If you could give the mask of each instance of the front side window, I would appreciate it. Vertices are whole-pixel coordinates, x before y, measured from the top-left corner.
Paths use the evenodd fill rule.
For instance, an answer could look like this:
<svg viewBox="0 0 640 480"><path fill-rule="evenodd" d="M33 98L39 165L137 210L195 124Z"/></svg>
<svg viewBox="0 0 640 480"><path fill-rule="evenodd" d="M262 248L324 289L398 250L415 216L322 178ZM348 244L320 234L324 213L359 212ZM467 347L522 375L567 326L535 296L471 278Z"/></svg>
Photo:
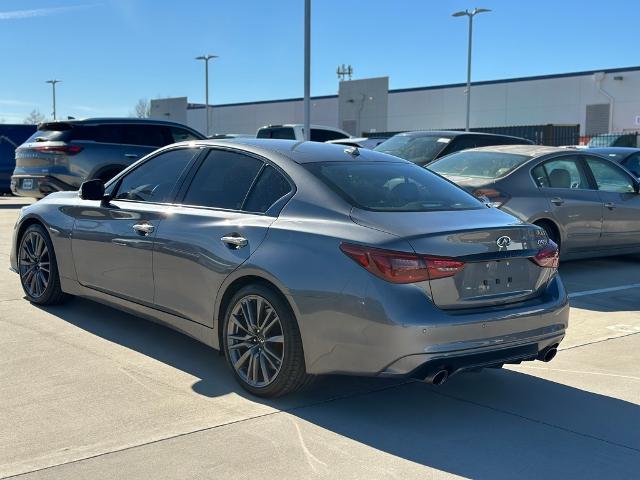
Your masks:
<svg viewBox="0 0 640 480"><path fill-rule="evenodd" d="M635 154L631 155L624 160L623 165L632 173L637 177L640 177L640 152Z"/></svg>
<svg viewBox="0 0 640 480"><path fill-rule="evenodd" d="M550 188L577 189L591 189L590 184L584 171L577 158L578 157L563 157L551 160L542 164Z"/></svg>
<svg viewBox="0 0 640 480"><path fill-rule="evenodd" d="M239 153L221 150L211 150L205 160L196 173L186 193L182 203L187 205L237 210L241 210L250 188L263 165L263 162L253 157Z"/></svg>
<svg viewBox="0 0 640 480"><path fill-rule="evenodd" d="M178 142L199 140L200 138L195 135L191 132L185 129L177 127L169 127L172 143L176 143Z"/></svg>
<svg viewBox="0 0 640 480"><path fill-rule="evenodd" d="M304 164L306 168L333 190L353 205L359 208L376 211L393 212L416 212L478 209L486 207L467 192L424 168L406 163L378 162L325 162Z"/></svg>
<svg viewBox="0 0 640 480"><path fill-rule="evenodd" d="M475 178L491 179L503 177L522 164L531 158L530 156L498 152L478 151L462 151L444 157L429 165L428 168L439 174L446 176L457 176Z"/></svg>
<svg viewBox="0 0 640 480"><path fill-rule="evenodd" d="M598 190L617 193L635 193L635 186L633 180L627 173L615 165L605 160L602 160L587 156L586 161L596 181Z"/></svg>
<svg viewBox="0 0 640 480"><path fill-rule="evenodd" d="M164 203L170 201L172 192L176 183L190 162L199 151L195 149L178 149L168 151L155 156L124 176L120 182L114 197L117 200L128 200L145 202Z"/></svg>

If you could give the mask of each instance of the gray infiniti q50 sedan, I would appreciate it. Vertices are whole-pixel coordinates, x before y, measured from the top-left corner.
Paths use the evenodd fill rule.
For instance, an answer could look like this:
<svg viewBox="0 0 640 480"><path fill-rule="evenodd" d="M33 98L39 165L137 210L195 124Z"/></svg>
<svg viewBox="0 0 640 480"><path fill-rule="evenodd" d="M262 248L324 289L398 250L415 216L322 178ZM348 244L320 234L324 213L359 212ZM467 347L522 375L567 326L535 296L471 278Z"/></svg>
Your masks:
<svg viewBox="0 0 640 480"><path fill-rule="evenodd" d="M639 183L635 176L617 163L583 150L528 145L479 148L452 154L433 163L428 168L451 180L476 196L487 197L493 205L527 222L535 224L545 229L548 235L560 248L562 259L567 259L635 253L640 252L640 204Z"/></svg>
<svg viewBox="0 0 640 480"><path fill-rule="evenodd" d="M235 377L244 388L256 395L275 396L294 391L315 375L333 373L394 377L414 377L438 384L461 371L527 360L551 360L568 327L568 299L557 271L558 249L543 230L485 205L460 188L422 167L382 153L313 142L242 139L231 141L200 141L176 144L157 151L132 165L104 186L98 179L83 183L80 192L58 192L22 210L14 230L11 266L18 272L27 298L36 304L55 304L77 294L166 324L222 351Z"/></svg>

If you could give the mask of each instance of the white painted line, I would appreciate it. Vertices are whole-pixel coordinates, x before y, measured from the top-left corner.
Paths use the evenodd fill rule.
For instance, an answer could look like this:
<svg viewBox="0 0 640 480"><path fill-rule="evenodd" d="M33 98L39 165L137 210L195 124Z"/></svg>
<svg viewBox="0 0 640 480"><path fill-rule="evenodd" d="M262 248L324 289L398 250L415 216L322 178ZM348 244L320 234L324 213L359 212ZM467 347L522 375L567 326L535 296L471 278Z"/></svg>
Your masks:
<svg viewBox="0 0 640 480"><path fill-rule="evenodd" d="M598 294L618 291L636 288L640 288L640 283L634 283L636 284L622 285L624 286L613 287L583 291L568 294L569 298L573 298L592 295Z"/></svg>

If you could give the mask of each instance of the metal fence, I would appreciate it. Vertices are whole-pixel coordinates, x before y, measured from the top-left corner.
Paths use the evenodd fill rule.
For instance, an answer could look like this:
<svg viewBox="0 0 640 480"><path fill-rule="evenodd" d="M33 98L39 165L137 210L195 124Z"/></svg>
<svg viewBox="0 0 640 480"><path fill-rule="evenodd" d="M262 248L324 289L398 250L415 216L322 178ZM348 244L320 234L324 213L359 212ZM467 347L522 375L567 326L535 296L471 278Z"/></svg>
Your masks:
<svg viewBox="0 0 640 480"><path fill-rule="evenodd" d="M531 140L536 144L552 146L576 146L580 145L605 146L640 147L640 132L630 132L612 133L590 136L580 136L580 125L558 125L549 124L545 125L533 125L471 128L471 132L489 133L516 136ZM402 132L377 132L373 133L363 132L363 136L376 137L389 137ZM464 129L458 128L446 130L460 131Z"/></svg>

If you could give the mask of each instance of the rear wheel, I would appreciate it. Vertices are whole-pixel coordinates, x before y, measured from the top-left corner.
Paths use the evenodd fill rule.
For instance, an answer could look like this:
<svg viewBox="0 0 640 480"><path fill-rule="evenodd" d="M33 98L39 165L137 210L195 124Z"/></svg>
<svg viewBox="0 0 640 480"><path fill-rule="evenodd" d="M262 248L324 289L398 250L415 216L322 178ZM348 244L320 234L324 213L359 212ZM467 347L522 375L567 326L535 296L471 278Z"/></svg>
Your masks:
<svg viewBox="0 0 640 480"><path fill-rule="evenodd" d="M61 290L60 282L54 250L49 236L44 228L37 223L28 227L21 237L18 256L18 268L22 287L29 301L41 305L52 305L61 303L68 299L68 295Z"/></svg>
<svg viewBox="0 0 640 480"><path fill-rule="evenodd" d="M302 343L297 323L289 307L279 294L266 286L255 284L244 287L234 295L227 309L223 326L223 347L226 359L236 378L243 388L253 394L264 397L276 397L290 393L306 385L310 377L306 373Z"/></svg>

